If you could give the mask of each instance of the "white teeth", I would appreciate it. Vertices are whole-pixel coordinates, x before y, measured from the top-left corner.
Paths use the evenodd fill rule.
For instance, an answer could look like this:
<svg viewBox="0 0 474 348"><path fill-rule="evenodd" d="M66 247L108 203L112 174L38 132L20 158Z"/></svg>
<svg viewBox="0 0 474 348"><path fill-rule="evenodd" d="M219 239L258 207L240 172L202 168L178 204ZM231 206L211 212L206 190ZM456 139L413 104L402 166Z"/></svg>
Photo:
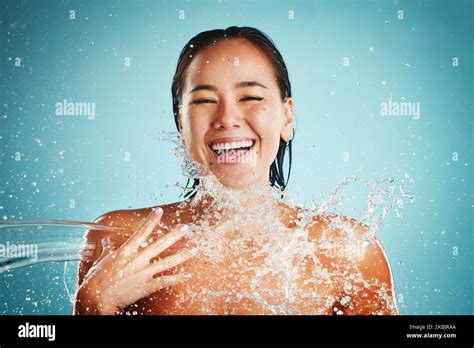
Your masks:
<svg viewBox="0 0 474 348"><path fill-rule="evenodd" d="M253 143L253 141L249 140L247 141L229 142L225 143L211 144L211 148L215 151L220 151L224 150L235 149L251 147Z"/></svg>

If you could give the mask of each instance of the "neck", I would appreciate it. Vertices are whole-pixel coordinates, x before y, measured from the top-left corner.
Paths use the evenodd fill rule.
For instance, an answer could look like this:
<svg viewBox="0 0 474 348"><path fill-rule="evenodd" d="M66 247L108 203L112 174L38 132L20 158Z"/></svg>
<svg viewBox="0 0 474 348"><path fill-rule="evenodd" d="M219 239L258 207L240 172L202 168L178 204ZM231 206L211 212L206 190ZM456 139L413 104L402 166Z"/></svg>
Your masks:
<svg viewBox="0 0 474 348"><path fill-rule="evenodd" d="M259 211L264 212L268 209L272 210L277 207L277 200L275 197L276 190L270 186L268 181L264 183L258 182L244 188L230 188L223 185L213 174L200 177L200 184L196 195L193 199L193 204L200 205L207 208L213 207L226 215L229 214L243 213L247 214L251 211Z"/></svg>

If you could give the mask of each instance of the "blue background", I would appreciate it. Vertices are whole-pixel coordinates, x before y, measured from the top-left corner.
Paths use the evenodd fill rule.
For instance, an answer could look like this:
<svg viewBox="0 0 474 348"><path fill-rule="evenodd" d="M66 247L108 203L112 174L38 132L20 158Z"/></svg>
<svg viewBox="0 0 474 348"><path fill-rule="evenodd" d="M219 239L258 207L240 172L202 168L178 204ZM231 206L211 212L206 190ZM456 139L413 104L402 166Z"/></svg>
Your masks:
<svg viewBox="0 0 474 348"><path fill-rule="evenodd" d="M365 181L393 177L397 186L404 185L416 199L413 203L405 202L400 219L392 212L377 234L386 249L393 271L401 314L473 314L473 171L473 1L92 1L7 1L1 5L1 150L0 215L5 220L55 219L89 221L110 210L143 207L177 200L181 190L174 184L185 183L169 143L160 141L159 131L174 131L170 87L179 52L187 41L200 31L237 25L253 26L265 32L275 41L288 65L298 119L294 144L294 161L288 194L295 203L323 202L341 179L357 172L364 181L349 184L342 192L341 212L358 218L367 204L368 188ZM62 279L74 287L76 262L68 265L50 263L1 274L0 313L71 313L71 307ZM380 116L380 104L390 98L394 101L419 102L421 107L421 118ZM96 118L55 116L55 104L64 100L96 103ZM21 67L14 66L16 56L22 59ZM78 228L75 235L80 239L84 231ZM75 10L76 19L70 19L70 10ZM130 67L123 66L126 58L130 58ZM349 66L343 66L344 58L349 58ZM453 57L458 59L458 66L453 66Z"/></svg>

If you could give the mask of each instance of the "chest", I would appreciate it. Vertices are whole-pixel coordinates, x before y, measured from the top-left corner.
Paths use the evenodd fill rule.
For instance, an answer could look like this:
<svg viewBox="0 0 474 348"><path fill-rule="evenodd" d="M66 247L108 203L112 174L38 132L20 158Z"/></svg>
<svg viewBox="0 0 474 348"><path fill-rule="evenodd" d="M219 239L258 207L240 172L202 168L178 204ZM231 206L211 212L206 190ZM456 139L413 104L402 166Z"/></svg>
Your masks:
<svg viewBox="0 0 474 348"><path fill-rule="evenodd" d="M133 311L143 314L163 315L172 314L212 314L223 315L232 314L236 315L269 314L329 314L335 298L334 290L326 280L324 269L319 273L320 265L309 257L299 257L281 252L267 252L259 250L250 244L245 247L239 246L239 254L229 253L216 257L216 255L200 255L185 264L180 271L185 271L192 274L192 278L184 283L163 289L156 293L135 303Z"/></svg>

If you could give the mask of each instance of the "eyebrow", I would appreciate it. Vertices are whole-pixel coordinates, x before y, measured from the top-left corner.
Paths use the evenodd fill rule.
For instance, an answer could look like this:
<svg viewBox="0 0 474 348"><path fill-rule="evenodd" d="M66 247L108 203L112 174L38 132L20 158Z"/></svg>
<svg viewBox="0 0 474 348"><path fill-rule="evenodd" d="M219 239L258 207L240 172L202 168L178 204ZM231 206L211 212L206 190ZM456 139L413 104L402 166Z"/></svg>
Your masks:
<svg viewBox="0 0 474 348"><path fill-rule="evenodd" d="M248 87L252 87L256 86L261 87L267 89L267 87L260 83L256 81L243 81L245 82L240 82L235 85L236 88Z"/></svg>
<svg viewBox="0 0 474 348"><path fill-rule="evenodd" d="M245 82L240 82L236 84L235 84L234 88L255 87L259 87L267 89L267 87L260 83L256 81L243 81ZM202 85L198 85L192 89L189 93L190 94L197 91L201 90L205 90L216 91L217 89L215 86L206 84L200 84Z"/></svg>

